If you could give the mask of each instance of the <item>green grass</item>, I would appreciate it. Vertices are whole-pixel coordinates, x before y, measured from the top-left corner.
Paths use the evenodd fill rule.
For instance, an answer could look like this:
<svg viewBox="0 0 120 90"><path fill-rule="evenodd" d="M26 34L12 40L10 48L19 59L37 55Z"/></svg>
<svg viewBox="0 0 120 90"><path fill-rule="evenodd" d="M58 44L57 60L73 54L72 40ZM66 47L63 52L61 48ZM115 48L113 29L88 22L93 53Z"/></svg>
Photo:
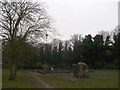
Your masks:
<svg viewBox="0 0 120 90"><path fill-rule="evenodd" d="M16 79L12 81L8 80L9 76L9 70L7 69L3 69L2 78L2 88L38 88L43 87L43 85L39 83L35 82L35 80L32 80L32 78L29 72L30 71L25 71L21 70L23 71L19 71L18 70Z"/></svg>
<svg viewBox="0 0 120 90"><path fill-rule="evenodd" d="M42 79L43 77L45 81L49 83L49 84L58 88L118 88L118 74L116 70L94 70L94 72L90 72L90 76L93 77L95 76L95 78L81 79L75 80L77 79L73 80L67 78L73 78L68 76L71 74L56 74L42 75Z"/></svg>
<svg viewBox="0 0 120 90"><path fill-rule="evenodd" d="M2 87L2 69L0 67L0 90Z"/></svg>
<svg viewBox="0 0 120 90"><path fill-rule="evenodd" d="M90 78L82 79L77 79L72 77L72 73L60 73L44 74L40 75L40 76L48 85L53 86L56 88L118 88L118 71L116 70L93 70L88 74L90 74ZM12 81L10 81L8 80L9 74L9 70L7 69L3 69L3 74L2 72L3 77L2 80L2 84L3 88L41 88L45 87L41 84L37 82L32 78L31 73L30 71L24 71L26 70L18 71L17 74L16 80Z"/></svg>

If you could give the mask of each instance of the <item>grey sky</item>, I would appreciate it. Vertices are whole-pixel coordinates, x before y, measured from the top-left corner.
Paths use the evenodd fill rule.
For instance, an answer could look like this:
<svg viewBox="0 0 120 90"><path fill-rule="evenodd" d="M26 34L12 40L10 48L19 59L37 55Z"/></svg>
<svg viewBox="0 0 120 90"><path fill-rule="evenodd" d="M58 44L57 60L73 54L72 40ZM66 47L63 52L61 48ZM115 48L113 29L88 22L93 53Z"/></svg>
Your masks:
<svg viewBox="0 0 120 90"><path fill-rule="evenodd" d="M105 31L109 31L114 30L114 29L118 24L118 1L120 0L33 0L37 2L40 1L44 1L47 8L48 14L55 20L53 28L54 26L58 32L59 33L61 34L61 37L58 37L63 40L69 39L71 35L76 34L81 34L83 35L92 34L92 36L96 35L99 31L103 30Z"/></svg>
<svg viewBox="0 0 120 90"><path fill-rule="evenodd" d="M75 34L75 33L84 35L88 34L92 34L93 36L98 33L97 32L102 30L109 31L114 29L118 24L118 0L44 0L42 1L46 2L48 13L51 17L55 19L55 25L54 25L57 30L62 36L59 38L66 40L64 39L69 39L71 34L72 35Z"/></svg>

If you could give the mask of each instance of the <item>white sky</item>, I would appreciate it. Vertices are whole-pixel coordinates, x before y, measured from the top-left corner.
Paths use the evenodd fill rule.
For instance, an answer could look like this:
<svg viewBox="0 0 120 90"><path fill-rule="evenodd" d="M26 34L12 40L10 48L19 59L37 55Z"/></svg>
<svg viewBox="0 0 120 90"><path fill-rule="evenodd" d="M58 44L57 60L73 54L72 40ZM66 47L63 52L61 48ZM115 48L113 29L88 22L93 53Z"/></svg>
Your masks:
<svg viewBox="0 0 120 90"><path fill-rule="evenodd" d="M104 30L105 31L110 31L114 29L118 24L118 1L120 0L41 0L45 2L47 7L48 13L55 21L54 26L56 29L61 35L60 39L61 39L65 40L70 38L70 34L71 35L78 33L77 34L87 35L88 34L92 34L92 36L93 36L98 33L98 31ZM34 1L39 1L37 0L36 0Z"/></svg>
<svg viewBox="0 0 120 90"><path fill-rule="evenodd" d="M55 27L60 34L62 35L61 38L62 39L69 39L71 34L72 35L75 34L75 33L84 35L91 34L94 36L97 32L102 30L109 31L113 30L118 24L118 0L43 0L45 1L48 8L48 14L54 18L55 20Z"/></svg>

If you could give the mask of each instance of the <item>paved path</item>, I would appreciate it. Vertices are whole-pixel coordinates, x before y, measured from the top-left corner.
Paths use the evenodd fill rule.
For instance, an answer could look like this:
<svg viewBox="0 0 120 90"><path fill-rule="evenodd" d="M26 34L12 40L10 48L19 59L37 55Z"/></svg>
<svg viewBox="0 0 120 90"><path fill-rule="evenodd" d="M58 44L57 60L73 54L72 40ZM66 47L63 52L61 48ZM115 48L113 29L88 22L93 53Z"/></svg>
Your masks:
<svg viewBox="0 0 120 90"><path fill-rule="evenodd" d="M55 87L51 86L47 83L40 77L42 75L40 73L33 71L35 72L31 72L33 78L39 83L43 84L44 86L44 88L53 88Z"/></svg>

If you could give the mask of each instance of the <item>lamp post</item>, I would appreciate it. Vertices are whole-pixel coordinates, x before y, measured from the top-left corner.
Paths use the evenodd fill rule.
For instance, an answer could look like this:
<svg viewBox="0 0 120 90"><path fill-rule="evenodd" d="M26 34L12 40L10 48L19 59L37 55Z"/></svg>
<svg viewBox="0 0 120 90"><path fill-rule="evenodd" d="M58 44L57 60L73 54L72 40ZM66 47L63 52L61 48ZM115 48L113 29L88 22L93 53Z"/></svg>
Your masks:
<svg viewBox="0 0 120 90"><path fill-rule="evenodd" d="M45 69L46 67L45 71L47 74L47 36L48 38L47 30L45 35L46 37L46 41L45 52L46 50L45 55L45 64L46 65Z"/></svg>

